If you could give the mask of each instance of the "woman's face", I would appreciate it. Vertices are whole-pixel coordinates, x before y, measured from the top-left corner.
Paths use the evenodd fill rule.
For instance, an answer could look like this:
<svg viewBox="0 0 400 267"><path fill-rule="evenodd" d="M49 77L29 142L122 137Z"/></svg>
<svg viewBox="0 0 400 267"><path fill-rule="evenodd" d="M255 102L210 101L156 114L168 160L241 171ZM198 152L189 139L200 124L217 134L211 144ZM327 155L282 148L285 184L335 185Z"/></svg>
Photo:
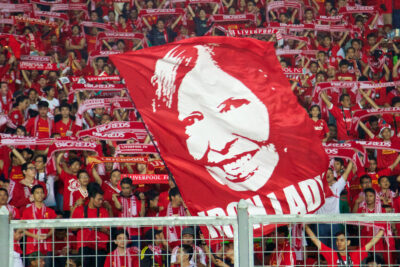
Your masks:
<svg viewBox="0 0 400 267"><path fill-rule="evenodd" d="M310 112L312 117L318 117L320 113L320 112L318 108L319 107L313 107Z"/></svg>
<svg viewBox="0 0 400 267"><path fill-rule="evenodd" d="M188 150L195 160L204 160L207 170L214 179L236 191L256 191L268 181L279 159L278 155L273 144L269 143L269 116L267 108L242 82L220 69L212 60L210 52L203 46L197 46L198 58L194 68L188 72L182 81L178 94L178 104L179 120L184 124L187 137L186 142ZM260 114L255 117L251 114Z"/></svg>

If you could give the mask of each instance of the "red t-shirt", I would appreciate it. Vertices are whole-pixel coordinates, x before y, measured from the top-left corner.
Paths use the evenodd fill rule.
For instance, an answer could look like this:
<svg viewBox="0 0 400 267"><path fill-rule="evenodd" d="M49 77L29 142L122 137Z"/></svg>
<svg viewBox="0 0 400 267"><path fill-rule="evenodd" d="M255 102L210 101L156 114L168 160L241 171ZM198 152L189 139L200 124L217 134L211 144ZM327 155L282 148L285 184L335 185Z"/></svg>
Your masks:
<svg viewBox="0 0 400 267"><path fill-rule="evenodd" d="M120 210L118 210L115 206L114 202L112 199L112 195L115 194L119 194L120 192L120 190L118 188L112 187L111 183L108 181L104 181L101 186L104 193L104 201L106 201L111 205L114 217L120 217Z"/></svg>
<svg viewBox="0 0 400 267"><path fill-rule="evenodd" d="M63 198L64 196L63 203L63 210L65 211L69 211L70 209L70 202L71 192L73 192L79 189L80 185L75 175L69 174L62 170L61 175L60 173L59 177L63 184Z"/></svg>
<svg viewBox="0 0 400 267"><path fill-rule="evenodd" d="M58 133L62 136L60 137L65 137L67 136L67 132L71 132L69 136L75 136L77 132L78 131L80 130L78 126L74 123L74 121L70 119L67 124L63 123L62 120L61 120L56 123L55 124L53 132L56 133Z"/></svg>
<svg viewBox="0 0 400 267"><path fill-rule="evenodd" d="M74 205L77 200L82 198L84 201L83 205L87 205L89 200L88 195L86 190L86 194L84 191L78 189L78 190L73 191L70 196L70 200L69 204L70 208Z"/></svg>
<svg viewBox="0 0 400 267"><path fill-rule="evenodd" d="M363 247L377 234L378 230L374 230L374 227L370 226L364 226L361 228L360 235L361 244ZM375 251L380 252L384 251L383 239L380 239L375 245L375 246L371 248L371 251ZM357 211L357 213L364 214L371 214L376 213L375 208L371 210L367 208L360 207ZM382 209L382 213L386 213L386 209Z"/></svg>
<svg viewBox="0 0 400 267"><path fill-rule="evenodd" d="M53 209L44 206L41 208L36 208L33 203L32 205L24 210L22 217L23 220L42 219L55 219L57 215L56 214ZM34 252L39 251L45 255L52 250L52 237L48 237L44 242L40 242L32 237L26 236L26 254L28 255ZM28 231L34 234L47 234L51 229L28 229Z"/></svg>
<svg viewBox="0 0 400 267"><path fill-rule="evenodd" d="M9 197L10 201L9 204L14 206L19 209L21 213L23 212L27 205L31 203L30 199L29 199L31 195L31 188L19 182L15 182L15 184L12 189L9 193ZM44 190L45 198L47 197L47 192L46 185L42 182L37 180L33 180L35 181L32 183L32 187L35 185L40 185L42 186Z"/></svg>
<svg viewBox="0 0 400 267"><path fill-rule="evenodd" d="M325 244L321 243L321 247L320 254L326 259L328 267L333 267L338 266L340 262L339 259L337 252L331 248L326 246ZM357 250L353 251L349 251L348 254L353 264L352 266L354 267L358 267L363 259L367 257L368 253L365 251L365 247L363 247L363 249L358 248ZM343 256L341 256L342 259L346 264L347 260L347 255Z"/></svg>
<svg viewBox="0 0 400 267"><path fill-rule="evenodd" d="M315 130L317 134L320 139L324 139L326 135L329 131L327 124L324 119L320 119L316 121L312 120L313 122L314 130Z"/></svg>
<svg viewBox="0 0 400 267"><path fill-rule="evenodd" d="M139 252L136 247L132 247L130 248L126 248L126 252L125 255L119 255L118 251L117 249L107 255L106 260L104 264L104 267L123 267L127 266L134 267L139 267L139 256Z"/></svg>
<svg viewBox="0 0 400 267"><path fill-rule="evenodd" d="M78 231L77 236L77 249L83 247L87 247L95 249L96 245L95 241L97 240L97 248L102 250L106 250L107 246L109 245L108 240L108 235L102 232L98 228L96 232L95 229L90 229L86 228ZM103 208L96 209L92 209L88 207L87 210L87 218L108 218L108 212ZM74 211L71 218L85 218L84 209L85 206L78 206ZM97 236L96 234L97 231Z"/></svg>
<svg viewBox="0 0 400 267"><path fill-rule="evenodd" d="M25 121L24 115L19 109L15 108L14 108L10 114L9 116L11 121L17 126L23 125L23 124Z"/></svg>
<svg viewBox="0 0 400 267"><path fill-rule="evenodd" d="M333 105L329 108L328 106L328 109L333 116L335 117L337 125L337 136L338 140L350 140L354 138L353 133L353 127L351 109L345 108L338 108L337 106Z"/></svg>

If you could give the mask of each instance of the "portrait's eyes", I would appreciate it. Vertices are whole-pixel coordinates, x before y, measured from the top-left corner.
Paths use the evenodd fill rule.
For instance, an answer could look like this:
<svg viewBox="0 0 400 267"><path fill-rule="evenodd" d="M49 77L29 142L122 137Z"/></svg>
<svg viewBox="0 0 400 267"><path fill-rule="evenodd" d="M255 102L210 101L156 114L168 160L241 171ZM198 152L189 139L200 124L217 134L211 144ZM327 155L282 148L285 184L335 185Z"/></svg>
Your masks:
<svg viewBox="0 0 400 267"><path fill-rule="evenodd" d="M194 123L203 119L203 114L202 114L199 112L194 112L189 115L189 116L184 119L183 120L183 124L184 122L185 126L189 126L194 124Z"/></svg>
<svg viewBox="0 0 400 267"><path fill-rule="evenodd" d="M243 105L246 105L250 103L247 99L237 99L229 98L220 104L217 108L219 108L219 112L222 113L235 109Z"/></svg>

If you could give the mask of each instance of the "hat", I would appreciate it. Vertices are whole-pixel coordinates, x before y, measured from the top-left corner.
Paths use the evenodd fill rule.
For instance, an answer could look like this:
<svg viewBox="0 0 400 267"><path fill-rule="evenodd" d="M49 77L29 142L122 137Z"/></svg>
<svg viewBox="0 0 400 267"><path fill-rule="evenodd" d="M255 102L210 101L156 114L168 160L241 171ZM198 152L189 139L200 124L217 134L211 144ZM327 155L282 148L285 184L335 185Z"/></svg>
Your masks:
<svg viewBox="0 0 400 267"><path fill-rule="evenodd" d="M38 75L38 79L39 81L42 77L43 78L47 80L47 76L43 74L39 76Z"/></svg>
<svg viewBox="0 0 400 267"><path fill-rule="evenodd" d="M147 241L151 241L155 239L155 235L162 233L162 230L158 230L158 229L153 228L146 231L144 238L146 238L143 240Z"/></svg>
<svg viewBox="0 0 400 267"><path fill-rule="evenodd" d="M187 227L183 229L182 232L182 236L186 234L189 234L193 236L195 235L194 233L194 229L191 227Z"/></svg>
<svg viewBox="0 0 400 267"><path fill-rule="evenodd" d="M392 130L390 125L386 124L384 124L382 128L381 128L379 133L379 137L382 138L382 134L383 130L387 128L387 129L391 130L391 137L393 137L394 133L394 131Z"/></svg>

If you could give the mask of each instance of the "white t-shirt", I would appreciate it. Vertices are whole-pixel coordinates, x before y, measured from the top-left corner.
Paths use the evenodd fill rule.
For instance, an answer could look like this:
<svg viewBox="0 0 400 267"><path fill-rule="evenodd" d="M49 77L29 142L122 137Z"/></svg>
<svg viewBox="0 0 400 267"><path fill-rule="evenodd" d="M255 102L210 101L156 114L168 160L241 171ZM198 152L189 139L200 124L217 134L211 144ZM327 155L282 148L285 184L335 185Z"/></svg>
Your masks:
<svg viewBox="0 0 400 267"><path fill-rule="evenodd" d="M15 251L13 251L13 266L16 267L24 267L22 260L20 256L20 253L19 253Z"/></svg>
<svg viewBox="0 0 400 267"><path fill-rule="evenodd" d="M46 185L47 193L48 191L47 197L44 201L44 204L49 207L53 207L56 206L55 194L54 189L54 175L48 175L46 178L47 178ZM45 179L45 173L39 173L38 181L44 182Z"/></svg>
<svg viewBox="0 0 400 267"><path fill-rule="evenodd" d="M55 98L54 97L51 101L46 98L42 98L42 101L45 101L49 103L49 111L50 109L49 113L51 113L52 117L54 113L54 109L60 105L59 102L59 100Z"/></svg>
<svg viewBox="0 0 400 267"><path fill-rule="evenodd" d="M193 246L194 250L194 254L191 260L190 259L190 264L193 264L191 265L196 266L196 258L199 258L201 264L206 265L206 256L204 252L201 248L197 246ZM178 249L181 247L179 246L177 246L173 249L171 257L171 264L180 264L177 262L176 261Z"/></svg>
<svg viewBox="0 0 400 267"><path fill-rule="evenodd" d="M320 209L316 211L316 214L339 214L340 212L340 193L342 192L346 185L346 181L341 176L338 181L331 186L330 187L331 191L333 192L334 196L326 198L325 203Z"/></svg>

